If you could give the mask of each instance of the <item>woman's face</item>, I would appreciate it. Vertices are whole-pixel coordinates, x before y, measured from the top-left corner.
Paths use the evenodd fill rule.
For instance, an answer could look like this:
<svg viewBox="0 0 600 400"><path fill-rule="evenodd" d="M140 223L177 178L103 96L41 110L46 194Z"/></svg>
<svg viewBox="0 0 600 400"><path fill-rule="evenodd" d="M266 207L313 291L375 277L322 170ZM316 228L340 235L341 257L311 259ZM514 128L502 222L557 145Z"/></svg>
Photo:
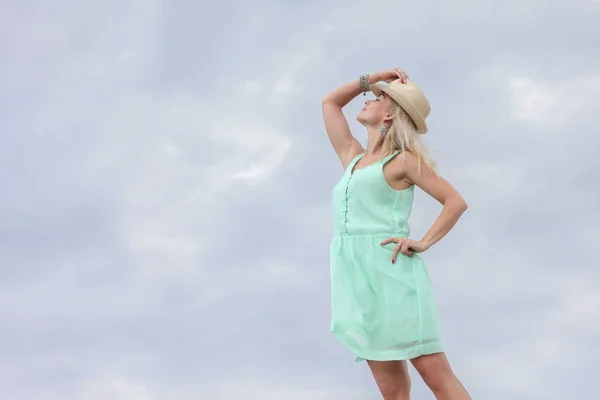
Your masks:
<svg viewBox="0 0 600 400"><path fill-rule="evenodd" d="M393 100L384 93L372 100L365 101L365 105L356 118L361 124L374 126L379 125L387 118L391 117L393 105Z"/></svg>

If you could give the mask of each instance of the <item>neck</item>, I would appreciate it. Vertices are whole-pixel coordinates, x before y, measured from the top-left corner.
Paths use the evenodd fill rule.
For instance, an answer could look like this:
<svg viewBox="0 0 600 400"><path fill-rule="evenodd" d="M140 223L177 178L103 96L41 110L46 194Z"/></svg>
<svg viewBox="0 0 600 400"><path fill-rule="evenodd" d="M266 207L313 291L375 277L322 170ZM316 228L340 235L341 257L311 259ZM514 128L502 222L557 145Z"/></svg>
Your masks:
<svg viewBox="0 0 600 400"><path fill-rule="evenodd" d="M381 153L383 146L384 137L381 134L380 126L376 127L368 126L367 129L367 135L368 139L366 153L369 155L375 155Z"/></svg>

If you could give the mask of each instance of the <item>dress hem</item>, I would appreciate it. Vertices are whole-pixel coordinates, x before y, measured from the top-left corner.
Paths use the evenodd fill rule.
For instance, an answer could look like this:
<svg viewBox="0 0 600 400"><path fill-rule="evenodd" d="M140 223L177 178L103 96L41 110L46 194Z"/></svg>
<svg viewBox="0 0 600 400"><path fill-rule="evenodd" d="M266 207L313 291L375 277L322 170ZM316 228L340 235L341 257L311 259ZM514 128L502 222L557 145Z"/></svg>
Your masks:
<svg viewBox="0 0 600 400"><path fill-rule="evenodd" d="M444 349L441 340L438 340L424 344L420 344L401 350L372 350L363 348L359 349L351 345L348 341L344 339L343 335L337 333L332 329L330 329L330 333L346 347L354 356L354 361L357 362L368 360L375 361L384 361L407 360L413 359L421 356L439 353L443 353Z"/></svg>

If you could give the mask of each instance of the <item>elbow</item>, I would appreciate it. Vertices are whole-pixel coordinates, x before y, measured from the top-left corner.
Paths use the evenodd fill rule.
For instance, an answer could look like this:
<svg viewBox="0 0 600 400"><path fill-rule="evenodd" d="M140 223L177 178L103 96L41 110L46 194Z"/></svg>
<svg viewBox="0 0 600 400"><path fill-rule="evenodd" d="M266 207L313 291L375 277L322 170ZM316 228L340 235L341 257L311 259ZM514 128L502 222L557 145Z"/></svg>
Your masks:
<svg viewBox="0 0 600 400"><path fill-rule="evenodd" d="M459 198L453 198L448 201L447 204L458 212L462 214L463 213L468 209L468 205L465 200L461 197L457 197Z"/></svg>
<svg viewBox="0 0 600 400"><path fill-rule="evenodd" d="M342 105L339 104L339 99L337 99L334 93L331 92L324 95L321 100L322 106L333 106L338 108L342 108Z"/></svg>
<svg viewBox="0 0 600 400"><path fill-rule="evenodd" d="M332 104L333 103L331 94L329 93L328 93L323 96L321 101L322 105Z"/></svg>

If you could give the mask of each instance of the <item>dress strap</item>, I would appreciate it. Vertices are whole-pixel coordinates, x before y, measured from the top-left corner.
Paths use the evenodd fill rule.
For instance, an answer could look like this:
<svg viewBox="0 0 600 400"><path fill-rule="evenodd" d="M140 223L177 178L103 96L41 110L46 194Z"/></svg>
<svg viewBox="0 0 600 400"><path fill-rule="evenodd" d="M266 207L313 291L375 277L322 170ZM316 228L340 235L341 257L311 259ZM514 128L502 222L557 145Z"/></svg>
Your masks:
<svg viewBox="0 0 600 400"><path fill-rule="evenodd" d="M361 152L354 157L348 165L346 169L346 171L352 171L356 163L366 154L365 152Z"/></svg>
<svg viewBox="0 0 600 400"><path fill-rule="evenodd" d="M383 165L389 161L394 157L399 154L399 150L397 150L395 151L389 155L385 157L381 160L381 164Z"/></svg>

